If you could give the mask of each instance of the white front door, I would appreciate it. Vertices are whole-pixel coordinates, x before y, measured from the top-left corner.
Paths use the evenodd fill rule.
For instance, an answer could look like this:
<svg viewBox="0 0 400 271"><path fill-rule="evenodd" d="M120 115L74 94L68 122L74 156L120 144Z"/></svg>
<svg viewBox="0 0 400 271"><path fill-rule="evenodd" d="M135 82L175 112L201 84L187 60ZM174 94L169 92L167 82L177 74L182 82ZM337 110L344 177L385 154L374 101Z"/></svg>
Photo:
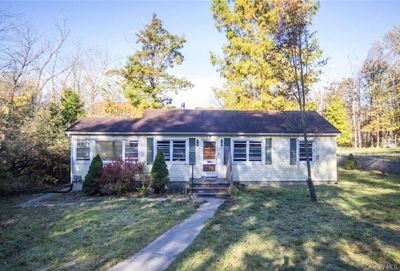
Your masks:
<svg viewBox="0 0 400 271"><path fill-rule="evenodd" d="M216 141L203 141L203 176L208 177L217 177L216 164Z"/></svg>

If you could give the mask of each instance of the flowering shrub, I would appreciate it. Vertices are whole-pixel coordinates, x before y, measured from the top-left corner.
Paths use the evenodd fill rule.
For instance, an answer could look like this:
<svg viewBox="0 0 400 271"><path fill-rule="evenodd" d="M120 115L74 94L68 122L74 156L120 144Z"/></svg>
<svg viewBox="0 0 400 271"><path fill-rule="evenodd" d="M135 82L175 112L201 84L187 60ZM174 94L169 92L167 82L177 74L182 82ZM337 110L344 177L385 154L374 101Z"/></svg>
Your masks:
<svg viewBox="0 0 400 271"><path fill-rule="evenodd" d="M141 181L145 179L146 175L145 168L146 170L145 164L141 162L121 161L114 161L110 163L105 165L102 171L102 173L98 181L100 188L101 194L105 195L126 193L138 189Z"/></svg>

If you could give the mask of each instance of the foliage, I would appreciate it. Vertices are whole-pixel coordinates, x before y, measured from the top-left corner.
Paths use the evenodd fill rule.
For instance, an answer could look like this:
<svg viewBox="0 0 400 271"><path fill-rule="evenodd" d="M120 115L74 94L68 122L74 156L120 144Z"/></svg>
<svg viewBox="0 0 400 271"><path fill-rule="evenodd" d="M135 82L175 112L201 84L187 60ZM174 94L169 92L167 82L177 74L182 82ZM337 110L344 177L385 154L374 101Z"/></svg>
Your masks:
<svg viewBox="0 0 400 271"><path fill-rule="evenodd" d="M336 84L333 90L345 99L346 110L349 115L353 129L352 145L355 147L395 147L396 137L400 137L400 51L397 49L400 48L400 28L397 26L387 33L382 40L375 43L364 60L361 65L352 77L346 78Z"/></svg>
<svg viewBox="0 0 400 271"><path fill-rule="evenodd" d="M63 126L67 127L85 114L83 103L79 94L75 92L70 89L64 89L61 98L59 107L58 112L62 120Z"/></svg>
<svg viewBox="0 0 400 271"><path fill-rule="evenodd" d="M154 189L155 193L163 193L165 192L165 188L166 186L169 181L169 174L167 166L165 160L164 155L162 152L158 152L155 158L152 168L150 176L151 176L151 187Z"/></svg>
<svg viewBox="0 0 400 271"><path fill-rule="evenodd" d="M234 185L230 185L228 189L228 193L230 197L234 199L235 197L236 199L237 193L237 187Z"/></svg>
<svg viewBox="0 0 400 271"><path fill-rule="evenodd" d="M349 154L349 155L346 160L344 166L344 168L348 170L352 170L357 168L357 162L353 155L354 154Z"/></svg>
<svg viewBox="0 0 400 271"><path fill-rule="evenodd" d="M145 179L145 170L146 168L144 163L140 162L120 161L114 161L104 166L102 170L101 175L98 180L98 183L100 187L100 193L103 195L109 195L114 194L116 195L128 192L131 192L139 188L141 182Z"/></svg>
<svg viewBox="0 0 400 271"><path fill-rule="evenodd" d="M161 108L170 103L171 99L168 95L169 93L191 88L192 84L185 79L179 78L167 72L168 69L172 68L176 65L182 64L184 58L181 52L184 43L186 42L184 38L170 33L164 28L161 20L154 14L150 23L145 28L137 34L137 42L140 46L140 50L130 57L125 67L121 72L124 77L125 95L132 105L140 109L151 108Z"/></svg>
<svg viewBox="0 0 400 271"><path fill-rule="evenodd" d="M6 116L5 119L8 129L4 134L4 138L0 144L0 158L3 162L6 173L6 178L1 183L0 188L3 192L32 191L43 188L44 186L58 182L63 182L69 180L69 141L65 134L61 124L61 120L53 116L49 109L39 109L34 116L27 115L23 116L15 113L21 109L14 109L13 113Z"/></svg>
<svg viewBox="0 0 400 271"><path fill-rule="evenodd" d="M85 194L92 195L93 195L97 194L101 192L101 188L99 184L99 179L102 174L103 164L100 156L97 154L92 160L90 165L88 171L87 175L86 175L83 183L82 190Z"/></svg>
<svg viewBox="0 0 400 271"><path fill-rule="evenodd" d="M254 109L263 110L293 110L298 108L296 97L297 93L293 92L294 84L293 76L290 72L291 63L286 58L287 51L283 52L282 48L287 48L282 44L286 38L291 41L295 40L292 33L287 33L287 29L297 29L292 26L299 21L290 21L291 18L299 19L308 24L311 20L318 6L312 1L272 1L268 0L258 1L236 1L232 3L228 0L213 0L212 10L218 31L224 32L228 43L222 48L223 57L218 56L214 53L211 54L211 63L216 66L221 77L225 79L226 84L223 88L215 90L216 97L220 100L224 108L244 110ZM307 59L311 62L319 58L320 51L317 46L305 51ZM305 80L308 85L315 81L319 71L314 69L307 73Z"/></svg>
<svg viewBox="0 0 400 271"><path fill-rule="evenodd" d="M352 134L352 129L346 109L346 105L344 100L342 96L336 95L338 96L331 97L324 111L324 117L342 133L337 139L338 146L348 146L351 144Z"/></svg>

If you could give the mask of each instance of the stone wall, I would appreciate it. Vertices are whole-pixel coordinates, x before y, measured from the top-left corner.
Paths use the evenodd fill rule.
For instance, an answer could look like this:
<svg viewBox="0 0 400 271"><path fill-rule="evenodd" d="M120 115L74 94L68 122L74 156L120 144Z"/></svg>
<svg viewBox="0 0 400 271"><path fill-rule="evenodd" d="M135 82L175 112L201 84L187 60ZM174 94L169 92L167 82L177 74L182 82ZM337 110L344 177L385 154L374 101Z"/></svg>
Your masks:
<svg viewBox="0 0 400 271"><path fill-rule="evenodd" d="M377 158L378 157L362 156L356 156L357 155L354 156L357 162L357 168L361 169L370 170L376 170L381 171L385 173L388 173L400 175L400 161L396 161L392 160ZM346 160L348 156L346 155L337 155L337 161L339 166L343 165Z"/></svg>

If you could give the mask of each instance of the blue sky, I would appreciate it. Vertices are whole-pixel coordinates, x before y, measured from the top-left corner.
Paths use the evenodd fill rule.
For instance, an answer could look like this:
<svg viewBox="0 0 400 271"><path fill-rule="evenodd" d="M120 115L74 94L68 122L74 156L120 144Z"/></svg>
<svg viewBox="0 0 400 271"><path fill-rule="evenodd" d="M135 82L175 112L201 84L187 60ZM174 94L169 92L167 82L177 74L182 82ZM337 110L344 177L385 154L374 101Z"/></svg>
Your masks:
<svg viewBox="0 0 400 271"><path fill-rule="evenodd" d="M221 86L222 82L209 60L209 51L220 52L221 47L225 40L223 34L216 31L210 9L211 1L148 1L96 2L90 1L48 2L29 1L31 2L0 2L0 8L6 9L12 13L21 15L27 20L43 35L54 35L54 25L57 20L67 17L67 25L70 30L70 47L77 43L84 47L93 47L106 50L117 63L124 63L126 57L135 51L135 33L144 27L150 20L153 12L157 13L164 23L165 28L176 34L185 35L187 42L183 50L185 60L183 64L174 69L173 73L187 78L195 84L195 88L174 98L174 103L186 102L188 107L205 106L213 104L212 87ZM400 24L400 1L321 1L319 11L314 21L314 27L317 31L320 45L324 52L324 57L329 58L328 63L321 77L321 82L314 88L319 88L331 81L340 79L351 74L352 69L351 63L359 63L367 54L374 42L378 40L395 24Z"/></svg>

